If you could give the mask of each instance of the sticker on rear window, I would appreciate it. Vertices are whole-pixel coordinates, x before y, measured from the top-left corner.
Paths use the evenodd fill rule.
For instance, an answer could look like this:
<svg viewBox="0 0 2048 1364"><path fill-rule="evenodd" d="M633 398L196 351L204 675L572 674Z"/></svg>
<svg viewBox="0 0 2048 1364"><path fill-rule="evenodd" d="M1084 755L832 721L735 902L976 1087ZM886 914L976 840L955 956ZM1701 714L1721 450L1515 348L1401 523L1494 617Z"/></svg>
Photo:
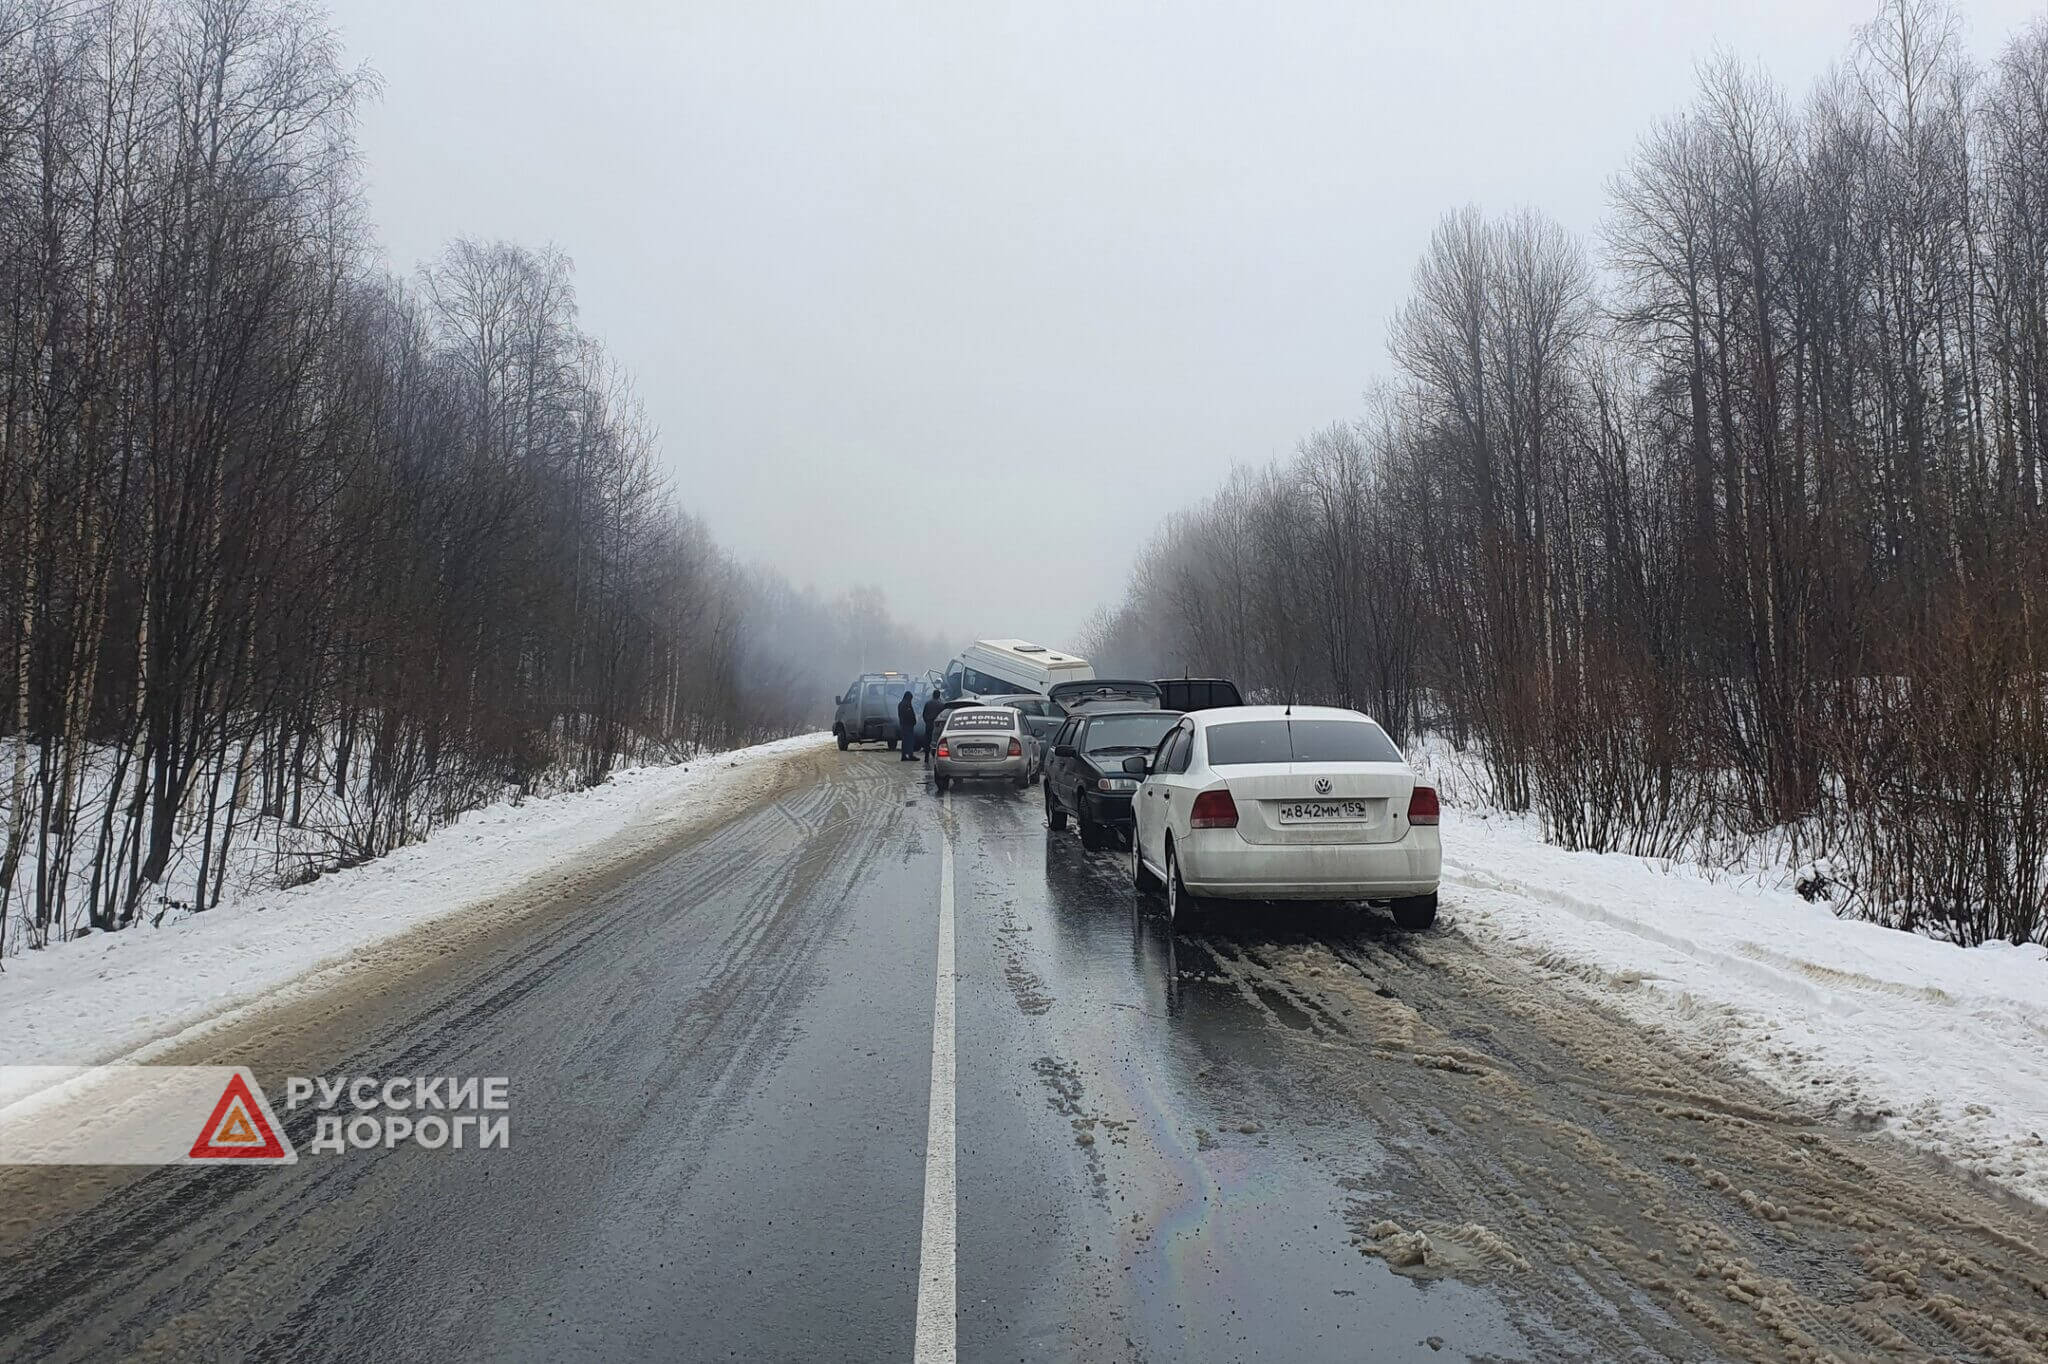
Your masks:
<svg viewBox="0 0 2048 1364"><path fill-rule="evenodd" d="M947 731L966 730L1011 730L1014 726L1013 718L1007 712L985 711L958 711L953 714L946 724Z"/></svg>

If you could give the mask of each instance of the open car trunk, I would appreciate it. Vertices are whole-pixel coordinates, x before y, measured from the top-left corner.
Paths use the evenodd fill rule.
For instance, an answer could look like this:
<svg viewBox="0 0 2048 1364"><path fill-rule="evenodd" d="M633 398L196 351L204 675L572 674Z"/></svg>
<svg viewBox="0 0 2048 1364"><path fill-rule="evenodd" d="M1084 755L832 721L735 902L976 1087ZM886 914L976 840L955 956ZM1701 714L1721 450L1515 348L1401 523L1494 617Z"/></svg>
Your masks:
<svg viewBox="0 0 2048 1364"><path fill-rule="evenodd" d="M1048 699L1066 709L1093 703L1137 704L1150 708L1161 708L1160 690L1153 682L1139 680L1116 679L1095 679L1086 681L1055 683L1047 692Z"/></svg>

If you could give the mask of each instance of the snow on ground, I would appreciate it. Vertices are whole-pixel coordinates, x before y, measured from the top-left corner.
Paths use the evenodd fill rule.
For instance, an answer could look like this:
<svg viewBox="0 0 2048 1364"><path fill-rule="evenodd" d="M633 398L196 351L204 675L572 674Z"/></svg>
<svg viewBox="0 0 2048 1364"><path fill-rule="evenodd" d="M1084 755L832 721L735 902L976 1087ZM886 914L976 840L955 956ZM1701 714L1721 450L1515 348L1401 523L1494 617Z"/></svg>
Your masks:
<svg viewBox="0 0 2048 1364"><path fill-rule="evenodd" d="M315 974L346 964L365 949L435 919L478 907L535 879L591 857L626 856L661 839L679 818L740 796L784 755L830 743L829 735L813 734L692 760L686 764L621 770L602 786L570 794L491 806L465 815L422 842L292 890L252 890L198 915L89 936L9 958L0 972L0 1065L66 1065L119 1059L140 1061L232 1012L322 984Z"/></svg>
<svg viewBox="0 0 2048 1364"><path fill-rule="evenodd" d="M1811 1108L1871 1121L2044 1204L2048 1197L2048 948L1960 947L1836 916L1763 878L1612 854L1571 853L1544 844L1529 818L1445 811L1446 912L1468 936L1525 954L1626 1016L1688 1036ZM241 1010L326 986L366 949L430 921L476 908L573 867L653 846L679 819L741 797L784 755L830 742L813 734L672 766L626 769L595 790L484 808L385 858L291 890L249 891L206 913L64 943L7 959L0 974L0 1065L64 1065L118 1059L141 1061Z"/></svg>
<svg viewBox="0 0 2048 1364"><path fill-rule="evenodd" d="M1567 976L1578 988L1630 1017L1693 1037L1757 1078L1817 1110L1879 1122L1898 1135L2041 1203L2048 1197L2048 948L1999 944L1970 950L1835 915L1789 890L1693 866L1610 854L1574 853L1546 845L1528 818L1446 811L1444 829L1446 914L1474 939L1504 944Z"/></svg>

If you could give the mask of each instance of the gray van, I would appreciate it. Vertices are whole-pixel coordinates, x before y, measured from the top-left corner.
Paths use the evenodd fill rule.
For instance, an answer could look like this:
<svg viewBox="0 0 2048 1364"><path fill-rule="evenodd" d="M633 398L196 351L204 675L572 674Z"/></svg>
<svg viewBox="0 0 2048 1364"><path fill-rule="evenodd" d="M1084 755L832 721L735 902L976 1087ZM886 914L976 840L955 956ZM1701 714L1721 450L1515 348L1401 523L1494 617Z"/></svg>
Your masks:
<svg viewBox="0 0 2048 1364"><path fill-rule="evenodd" d="M915 690L912 677L905 672L864 673L838 698L832 731L840 749L845 750L853 743L883 741L893 750L899 742L898 706L904 693Z"/></svg>

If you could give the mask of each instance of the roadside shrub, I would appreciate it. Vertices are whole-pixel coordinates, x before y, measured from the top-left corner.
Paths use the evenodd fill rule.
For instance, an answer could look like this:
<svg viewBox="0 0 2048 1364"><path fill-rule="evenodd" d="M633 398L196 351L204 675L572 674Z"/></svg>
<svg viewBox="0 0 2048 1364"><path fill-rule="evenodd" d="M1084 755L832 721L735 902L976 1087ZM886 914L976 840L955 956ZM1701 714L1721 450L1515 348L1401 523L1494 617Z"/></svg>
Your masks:
<svg viewBox="0 0 2048 1364"><path fill-rule="evenodd" d="M1603 643L1560 677L1544 707L1545 723L1531 758L1533 796L1547 840L1572 849L1672 858L1701 852L1725 807L1726 779L1710 762L1680 692L1667 682L1651 662Z"/></svg>
<svg viewBox="0 0 2048 1364"><path fill-rule="evenodd" d="M1834 740L1822 826L1827 845L1853 889L1851 912L1898 928L1928 932L1968 945L1999 938L2014 943L2044 940L2044 897L2048 897L2048 680L2033 666L2023 633L1984 613L1956 612L1912 652L1902 676L1865 680L1844 692L1844 721L1829 728Z"/></svg>

